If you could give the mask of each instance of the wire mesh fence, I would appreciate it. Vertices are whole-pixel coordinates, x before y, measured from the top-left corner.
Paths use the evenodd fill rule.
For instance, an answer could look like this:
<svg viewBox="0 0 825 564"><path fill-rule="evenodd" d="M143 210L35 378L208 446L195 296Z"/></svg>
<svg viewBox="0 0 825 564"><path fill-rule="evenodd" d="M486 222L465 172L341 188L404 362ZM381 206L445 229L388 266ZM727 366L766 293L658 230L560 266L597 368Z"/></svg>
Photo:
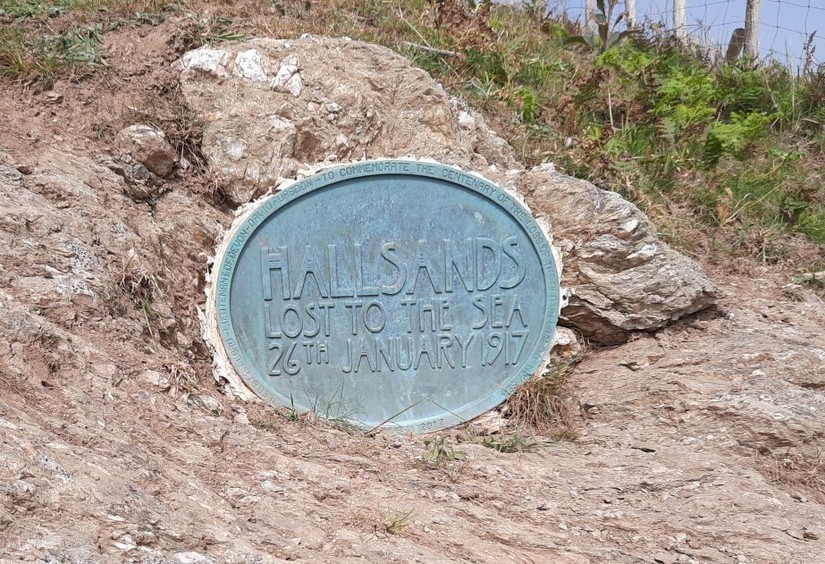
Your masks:
<svg viewBox="0 0 825 564"><path fill-rule="evenodd" d="M793 69L815 69L825 61L825 28L820 36L819 29L825 27L825 0L616 0L613 4L611 24L623 16L616 26L617 31L626 28L628 21L634 22L652 34L675 34L688 38L714 55L721 57L728 53L732 40L741 42L742 51L747 52L745 31L748 26L746 15L755 8L753 34L746 37L753 42L753 54L763 61L778 61ZM544 7L549 15L563 16L586 25L591 19L587 13L598 12L597 0L547 0ZM605 11L611 6L610 0L604 0Z"/></svg>

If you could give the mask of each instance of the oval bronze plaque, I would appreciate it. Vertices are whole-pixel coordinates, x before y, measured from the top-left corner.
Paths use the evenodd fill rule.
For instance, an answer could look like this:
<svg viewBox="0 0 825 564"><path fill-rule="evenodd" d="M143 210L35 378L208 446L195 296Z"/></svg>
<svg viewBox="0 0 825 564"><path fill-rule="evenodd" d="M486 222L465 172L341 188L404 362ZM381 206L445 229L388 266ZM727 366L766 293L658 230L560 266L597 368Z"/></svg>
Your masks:
<svg viewBox="0 0 825 564"><path fill-rule="evenodd" d="M218 328L224 349L238 374L260 397L273 404L301 411L312 410L323 418L347 420L365 428L381 427L414 432L428 432L464 422L498 405L539 367L552 341L558 317L560 295L557 270L550 245L530 213L506 191L481 178L446 166L418 161L381 160L336 167L297 182L262 201L235 230L218 262L215 294Z"/></svg>

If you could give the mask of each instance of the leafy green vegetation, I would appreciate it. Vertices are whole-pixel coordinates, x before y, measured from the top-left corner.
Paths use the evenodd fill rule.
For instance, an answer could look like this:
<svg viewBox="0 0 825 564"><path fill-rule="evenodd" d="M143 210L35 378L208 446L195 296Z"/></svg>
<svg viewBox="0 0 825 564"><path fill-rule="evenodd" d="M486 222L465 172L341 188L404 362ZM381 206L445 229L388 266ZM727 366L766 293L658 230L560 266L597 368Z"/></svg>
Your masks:
<svg viewBox="0 0 825 564"><path fill-rule="evenodd" d="M32 36L19 29L0 27L0 77L20 78L33 75L48 78L63 73L70 72L82 66L92 69L104 65L104 60L99 48L102 39L99 27L92 25L73 26L60 33Z"/></svg>
<svg viewBox="0 0 825 564"><path fill-rule="evenodd" d="M208 43L214 43L224 41L234 41L246 39L246 35L233 29L233 23L230 19L218 16L205 17L193 13L182 28L176 33L175 44L176 48L182 52L197 48Z"/></svg>
<svg viewBox="0 0 825 564"><path fill-rule="evenodd" d="M105 66L100 35L127 22L136 25L156 23L171 12L183 17L171 45L179 52L203 44L257 35L289 37L309 33L345 36L386 45L407 55L453 92L481 108L529 166L550 160L565 172L619 192L651 214L669 240L687 251L706 250L718 261L745 254L766 262L783 260L785 244L801 235L825 248L825 152L825 69L807 57L803 68L793 71L778 63L741 59L728 63L696 46L686 46L670 38L644 32L622 34L613 0L601 1L597 35L590 35L573 21L545 19L542 1L526 2L524 8L449 0L434 5L426 0L338 0L290 3L277 0L240 0L228 4L191 0L0 0L0 79L49 81L81 71L90 72Z"/></svg>
<svg viewBox="0 0 825 564"><path fill-rule="evenodd" d="M7 16L19 21L42 16L54 17L71 13L75 15L90 14L114 14L120 16L127 16L140 13L157 13L166 9L166 0L0 0L0 17Z"/></svg>
<svg viewBox="0 0 825 564"><path fill-rule="evenodd" d="M594 13L594 20L597 32L593 35L575 35L568 38L567 43L571 44L580 43L600 52L605 52L618 44L623 40L639 33L637 29L630 28L620 31L615 31L616 27L624 17L623 13L613 20L614 11L619 7L619 0L601 0L597 0Z"/></svg>
<svg viewBox="0 0 825 564"><path fill-rule="evenodd" d="M0 16L7 15L19 19L24 19L42 15L56 16L63 12L66 8L71 8L73 4L73 0L61 0L45 2L38 0L0 0Z"/></svg>
<svg viewBox="0 0 825 564"><path fill-rule="evenodd" d="M597 36L588 37L576 24L543 19L537 11L494 6L486 19L489 40L470 42L457 31L461 25L433 30L423 36L432 47L460 50L463 56L448 58L428 53L413 54L418 63L492 114L529 165L550 160L569 173L622 193L654 216L667 232L673 209L689 214L690 230L702 230L714 240L728 240L727 251L714 257L722 261L728 252L745 252L768 261L781 256L768 250L777 239L801 232L819 245L825 244L825 190L820 179L825 168L825 68L808 65L797 73L775 62L759 63L742 58L729 64L695 46L685 46L669 38L655 40L642 33L617 35L608 2L604 6ZM674 242L690 249L690 245L676 236ZM736 245L746 238L750 245Z"/></svg>
<svg viewBox="0 0 825 564"><path fill-rule="evenodd" d="M539 444L533 439L525 436L518 432L514 432L509 434L496 434L486 437L481 440L481 444L486 447L502 453L517 453L533 451L539 449Z"/></svg>
<svg viewBox="0 0 825 564"><path fill-rule="evenodd" d="M88 72L105 66L105 59L101 47L103 32L118 28L127 18L142 23L157 23L156 19L149 15L163 12L167 7L163 0L0 0L0 77L15 80L40 80L47 84L60 76L67 76L82 70Z"/></svg>
<svg viewBox="0 0 825 564"><path fill-rule="evenodd" d="M462 451L456 451L450 447L443 436L439 435L434 437L424 439L425 450L422 456L422 460L427 466L436 467L453 462L462 460L467 455Z"/></svg>
<svg viewBox="0 0 825 564"><path fill-rule="evenodd" d="M411 524L413 517L413 511L410 510L405 512L389 512L384 518L381 523L385 531L390 534L396 535L401 533Z"/></svg>

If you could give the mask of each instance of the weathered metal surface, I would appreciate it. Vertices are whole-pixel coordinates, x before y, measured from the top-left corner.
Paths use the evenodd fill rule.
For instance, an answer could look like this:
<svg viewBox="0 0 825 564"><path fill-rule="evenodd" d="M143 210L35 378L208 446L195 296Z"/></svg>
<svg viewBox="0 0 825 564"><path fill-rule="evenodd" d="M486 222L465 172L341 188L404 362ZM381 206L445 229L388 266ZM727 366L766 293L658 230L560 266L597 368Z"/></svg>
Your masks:
<svg viewBox="0 0 825 564"><path fill-rule="evenodd" d="M266 401L300 411L311 410L324 418L349 420L365 428L377 427L415 432L436 430L466 421L498 405L538 368L554 336L560 300L557 269L547 238L526 209L502 189L481 178L443 165L412 161L371 161L330 169L303 180L266 199L239 225L218 261L215 296L219 333L228 357L244 382Z"/></svg>

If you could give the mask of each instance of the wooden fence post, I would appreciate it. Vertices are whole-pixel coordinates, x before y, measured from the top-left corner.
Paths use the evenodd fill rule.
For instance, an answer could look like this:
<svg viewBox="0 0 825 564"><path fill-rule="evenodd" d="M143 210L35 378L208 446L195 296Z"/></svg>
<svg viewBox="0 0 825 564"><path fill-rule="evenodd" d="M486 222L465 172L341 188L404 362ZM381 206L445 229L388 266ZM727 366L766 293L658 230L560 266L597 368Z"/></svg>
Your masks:
<svg viewBox="0 0 825 564"><path fill-rule="evenodd" d="M686 0L673 0L673 27L676 37L681 40L686 40L688 36L686 24Z"/></svg>
<svg viewBox="0 0 825 564"><path fill-rule="evenodd" d="M758 36L759 26L760 6L761 0L748 0L746 5L745 24L745 55L750 58L757 59L759 55L759 38Z"/></svg>
<svg viewBox="0 0 825 564"><path fill-rule="evenodd" d="M637 20L636 17L636 0L625 0L624 4L625 4L626 23L628 28L635 28Z"/></svg>
<svg viewBox="0 0 825 564"><path fill-rule="evenodd" d="M598 34L598 25L596 21L594 16L596 11L596 0L586 0L585 5L585 21L586 27L589 32L594 34Z"/></svg>

